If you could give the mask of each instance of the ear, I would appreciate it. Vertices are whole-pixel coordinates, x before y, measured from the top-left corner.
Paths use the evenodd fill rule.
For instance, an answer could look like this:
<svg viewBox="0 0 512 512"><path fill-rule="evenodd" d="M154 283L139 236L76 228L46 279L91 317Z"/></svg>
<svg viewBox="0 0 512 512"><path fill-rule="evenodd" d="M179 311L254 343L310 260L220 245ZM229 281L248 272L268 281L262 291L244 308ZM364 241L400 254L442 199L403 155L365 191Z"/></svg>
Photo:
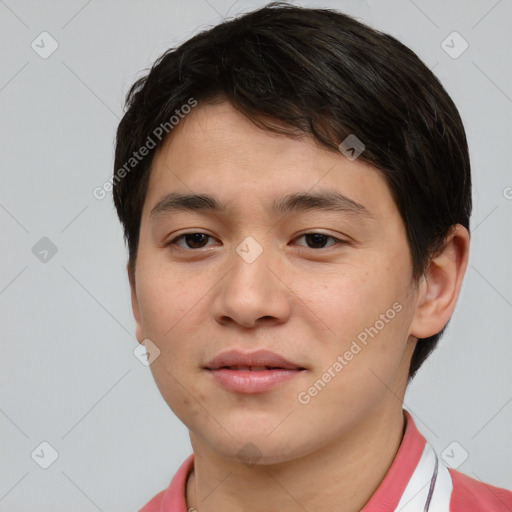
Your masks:
<svg viewBox="0 0 512 512"><path fill-rule="evenodd" d="M457 301L468 262L469 252L469 234L466 228L458 224L453 226L442 247L432 258L418 287L418 300L410 334L419 339L432 336L440 332L448 322L454 310Z"/></svg>
<svg viewBox="0 0 512 512"><path fill-rule="evenodd" d="M136 325L136 337L140 344L143 342L145 338L143 331L141 320L140 310L136 291L135 276L135 271L131 268L129 262L127 265L127 271L130 285L131 293L131 300L132 310Z"/></svg>

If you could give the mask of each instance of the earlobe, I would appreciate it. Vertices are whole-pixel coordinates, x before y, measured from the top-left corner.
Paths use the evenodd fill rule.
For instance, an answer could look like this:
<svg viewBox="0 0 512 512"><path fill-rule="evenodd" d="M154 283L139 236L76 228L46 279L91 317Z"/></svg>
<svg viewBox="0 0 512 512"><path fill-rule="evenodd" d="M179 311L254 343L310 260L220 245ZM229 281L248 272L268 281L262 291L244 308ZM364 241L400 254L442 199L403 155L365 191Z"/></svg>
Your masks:
<svg viewBox="0 0 512 512"><path fill-rule="evenodd" d="M131 302L133 315L135 320L136 328L136 338L140 344L145 338L141 322L141 318L137 295L136 291L135 278L134 272L130 268L128 263L127 269L130 286L131 294Z"/></svg>
<svg viewBox="0 0 512 512"><path fill-rule="evenodd" d="M462 284L463 279L467 266L469 254L469 233L462 225L458 224L453 227L440 250L433 256L426 270L418 289L418 301L414 318L411 328L410 334L417 338L426 338L434 335L441 331L448 322L454 310Z"/></svg>

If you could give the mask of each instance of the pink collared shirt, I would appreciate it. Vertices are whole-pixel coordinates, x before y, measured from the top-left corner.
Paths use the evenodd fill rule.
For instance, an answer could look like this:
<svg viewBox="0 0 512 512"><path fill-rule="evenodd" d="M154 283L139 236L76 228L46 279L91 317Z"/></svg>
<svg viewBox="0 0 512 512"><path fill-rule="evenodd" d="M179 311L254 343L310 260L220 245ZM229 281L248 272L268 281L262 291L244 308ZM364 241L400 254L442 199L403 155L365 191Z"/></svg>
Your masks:
<svg viewBox="0 0 512 512"><path fill-rule="evenodd" d="M406 430L398 451L388 472L379 486L361 512L507 512L512 512L512 492L480 482L446 466L436 454L417 429L413 420L408 412L404 411L406 422ZM178 470L167 489L162 491L138 512L187 512L186 499L186 480L193 467L194 456L190 455Z"/></svg>

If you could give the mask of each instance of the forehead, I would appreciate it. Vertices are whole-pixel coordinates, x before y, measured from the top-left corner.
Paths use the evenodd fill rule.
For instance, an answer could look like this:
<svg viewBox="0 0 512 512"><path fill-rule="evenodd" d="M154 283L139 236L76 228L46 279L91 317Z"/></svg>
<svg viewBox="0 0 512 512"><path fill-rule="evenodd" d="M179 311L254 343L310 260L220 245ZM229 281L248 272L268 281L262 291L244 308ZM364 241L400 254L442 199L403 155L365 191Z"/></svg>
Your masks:
<svg viewBox="0 0 512 512"><path fill-rule="evenodd" d="M311 136L293 137L264 130L257 126L228 103L200 104L177 125L157 152L153 160L143 215L148 215L152 208L169 193L214 195L231 204L259 201L270 213L279 198L295 193L327 191L338 192L368 210L396 210L389 188L381 172L369 164L358 159L350 161L343 154L324 148Z"/></svg>

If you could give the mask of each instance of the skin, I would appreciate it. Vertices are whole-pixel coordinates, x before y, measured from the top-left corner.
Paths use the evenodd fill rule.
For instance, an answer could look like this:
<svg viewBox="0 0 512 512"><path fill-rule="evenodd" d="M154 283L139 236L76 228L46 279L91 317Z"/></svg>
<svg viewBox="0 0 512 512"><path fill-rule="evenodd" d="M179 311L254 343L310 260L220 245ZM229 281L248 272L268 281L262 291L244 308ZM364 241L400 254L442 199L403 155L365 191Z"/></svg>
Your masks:
<svg viewBox="0 0 512 512"><path fill-rule="evenodd" d="M226 103L198 106L177 126L155 156L142 215L136 270L130 277L137 340L150 339L162 352L150 367L163 398L188 429L195 457L194 470L187 481L187 506L205 512L218 510L235 511L361 510L387 473L400 444L404 427L402 407L410 361L417 339L439 332L453 312L467 263L469 240L467 231L457 224L419 282L412 280L412 265L404 225L385 180L378 170L358 159L350 161L343 154L321 148L311 137L293 138L260 129ZM215 384L203 366L219 352L236 348L247 351L269 349L307 369L266 393L247 395L230 392ZM295 192L312 192L326 189L335 190L364 206L370 215L336 211L295 212L273 217L266 209L273 199ZM296 398L318 380L365 328L371 327L396 302L402 308L307 405ZM226 206L226 212L172 212L151 221L151 209L169 192L213 194ZM264 251L253 263L247 263L235 250L248 235L254 238ZM248 443L255 445L259 459L246 465L238 453ZM183 233L199 233L210 235L195 245L183 238L167 244ZM313 245L303 234L314 232L327 235L322 244Z"/></svg>

